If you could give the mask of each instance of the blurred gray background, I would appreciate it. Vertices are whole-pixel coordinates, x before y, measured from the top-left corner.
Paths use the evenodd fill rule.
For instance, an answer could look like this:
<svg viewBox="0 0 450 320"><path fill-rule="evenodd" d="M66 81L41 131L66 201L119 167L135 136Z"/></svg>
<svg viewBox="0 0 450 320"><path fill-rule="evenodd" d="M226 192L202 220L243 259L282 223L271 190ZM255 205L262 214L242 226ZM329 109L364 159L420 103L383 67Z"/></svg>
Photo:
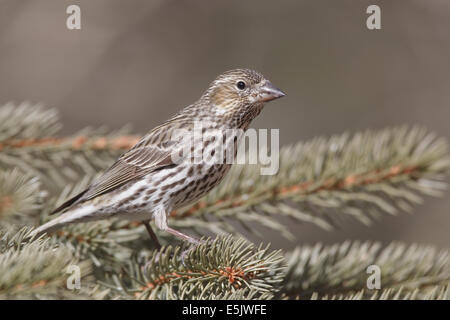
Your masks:
<svg viewBox="0 0 450 320"><path fill-rule="evenodd" d="M144 132L165 120L181 108L196 100L213 78L225 70L237 67L247 67L259 70L287 93L287 97L267 106L253 126L265 128L280 128L281 145L322 135L402 124L421 124L443 136L450 138L450 0L394 1L339 1L333 0L293 1L192 1L88 0L82 1L42 0L0 0L0 103L30 101L60 109L65 128L63 133L71 133L83 127L105 125L114 129L131 122L137 132ZM386 216L370 229L354 223L330 233L308 224L292 226L300 243L331 242L347 239L400 240L411 242L430 243L450 249L450 193L446 197L438 199L427 198L424 205L417 207L413 215ZM382 30L372 32L366 28L366 9L369 4L379 4L382 11ZM82 30L66 29L66 9L71 3L81 6ZM267 232L267 238L278 246L291 247L296 244L285 241L272 232Z"/></svg>

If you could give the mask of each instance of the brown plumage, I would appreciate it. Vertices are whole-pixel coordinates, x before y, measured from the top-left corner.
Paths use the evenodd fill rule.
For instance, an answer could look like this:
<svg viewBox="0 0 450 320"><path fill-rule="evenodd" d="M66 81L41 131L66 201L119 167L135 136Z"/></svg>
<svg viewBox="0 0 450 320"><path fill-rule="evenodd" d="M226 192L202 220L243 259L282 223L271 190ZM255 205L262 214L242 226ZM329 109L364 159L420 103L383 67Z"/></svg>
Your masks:
<svg viewBox="0 0 450 320"><path fill-rule="evenodd" d="M69 223L97 220L114 216L127 219L143 221L152 237L157 241L148 223L153 218L158 227L181 238L193 242L197 240L168 227L166 219L171 210L184 206L197 200L208 192L221 181L231 166L223 160L211 164L203 159L198 164L193 161L192 154L178 158L173 156L186 149L186 141L174 134L181 130L192 132L200 122L204 132L210 130L247 129L250 123L261 111L265 102L284 96L283 92L276 88L258 72L246 69L237 69L226 72L215 79L197 102L185 108L161 125L148 132L135 146L125 153L108 169L85 190L55 209L54 213L66 210L63 214L35 230L34 234L53 231ZM232 147L236 150L239 139L227 140L221 141L195 141L191 147L213 154L217 143L225 144L225 148Z"/></svg>

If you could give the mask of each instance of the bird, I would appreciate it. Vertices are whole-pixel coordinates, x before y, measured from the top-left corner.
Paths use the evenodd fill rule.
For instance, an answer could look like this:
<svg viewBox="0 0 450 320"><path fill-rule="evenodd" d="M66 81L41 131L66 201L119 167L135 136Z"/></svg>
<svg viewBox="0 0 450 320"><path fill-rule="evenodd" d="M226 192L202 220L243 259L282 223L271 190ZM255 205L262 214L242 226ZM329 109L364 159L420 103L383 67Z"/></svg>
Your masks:
<svg viewBox="0 0 450 320"><path fill-rule="evenodd" d="M276 87L260 73L254 70L241 68L228 71L215 78L197 101L181 110L168 120L154 128L141 138L132 148L125 152L101 175L80 193L66 201L49 214L62 213L55 218L35 229L30 235L34 237L53 232L69 224L115 218L138 221L144 224L151 238L159 250L162 247L149 223L153 220L158 228L176 237L194 244L199 244L199 240L168 226L168 216L172 211L195 202L206 194L223 180L232 165L222 154L215 157L223 161L214 161L192 156L196 151L213 156L220 142L227 148L234 151L230 158L235 158L237 146L252 120L258 116L267 102L283 97L285 93ZM223 139L186 139L186 132L192 132L200 123L203 135L210 130L236 130L236 135L223 135ZM192 151L183 154L183 150Z"/></svg>

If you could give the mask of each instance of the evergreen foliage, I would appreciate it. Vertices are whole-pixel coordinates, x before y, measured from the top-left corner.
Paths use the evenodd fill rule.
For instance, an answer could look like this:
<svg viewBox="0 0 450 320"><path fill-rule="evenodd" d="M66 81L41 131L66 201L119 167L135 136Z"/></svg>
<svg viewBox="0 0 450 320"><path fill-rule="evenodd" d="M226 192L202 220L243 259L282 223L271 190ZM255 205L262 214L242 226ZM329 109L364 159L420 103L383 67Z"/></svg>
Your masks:
<svg viewBox="0 0 450 320"><path fill-rule="evenodd" d="M332 245L299 246L290 252L272 249L267 243L255 244L248 241L236 225L242 225L246 232L257 234L255 224L274 230L295 242L295 236L280 221L280 216L315 225L330 231L350 220L367 225L387 214L410 212L427 195L438 196L446 191L445 178L450 168L450 160L446 141L421 127L401 127L321 138L284 147L280 152L280 170L275 176L261 176L258 165L235 165L222 183L196 204L171 213L170 223L173 227L212 235L196 248L191 248L158 231L158 236L164 245L160 252L153 248L142 224L114 219L99 222L70 225L52 235L31 239L27 236L33 227L48 220L48 213L64 200L80 191L123 152L134 144L140 137L130 134L128 128L116 131L86 129L68 137L57 137L61 124L56 110L25 103L18 106L7 104L0 109L0 299L28 298L37 299L449 299L450 274L449 252L432 247L414 244L394 243L384 246L379 243L351 241ZM369 289L367 267L376 265L381 270L381 289ZM81 289L72 290L66 288L72 264L81 268Z"/></svg>

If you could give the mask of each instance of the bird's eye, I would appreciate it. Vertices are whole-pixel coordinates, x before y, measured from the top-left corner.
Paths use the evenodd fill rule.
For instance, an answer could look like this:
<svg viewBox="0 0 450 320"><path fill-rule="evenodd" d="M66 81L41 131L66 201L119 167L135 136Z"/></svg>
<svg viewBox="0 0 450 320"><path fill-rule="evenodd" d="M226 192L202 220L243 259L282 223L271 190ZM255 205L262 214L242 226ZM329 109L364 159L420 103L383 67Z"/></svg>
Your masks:
<svg viewBox="0 0 450 320"><path fill-rule="evenodd" d="M246 85L243 81L239 81L238 83L237 81L237 88L241 90L244 90L246 86Z"/></svg>

